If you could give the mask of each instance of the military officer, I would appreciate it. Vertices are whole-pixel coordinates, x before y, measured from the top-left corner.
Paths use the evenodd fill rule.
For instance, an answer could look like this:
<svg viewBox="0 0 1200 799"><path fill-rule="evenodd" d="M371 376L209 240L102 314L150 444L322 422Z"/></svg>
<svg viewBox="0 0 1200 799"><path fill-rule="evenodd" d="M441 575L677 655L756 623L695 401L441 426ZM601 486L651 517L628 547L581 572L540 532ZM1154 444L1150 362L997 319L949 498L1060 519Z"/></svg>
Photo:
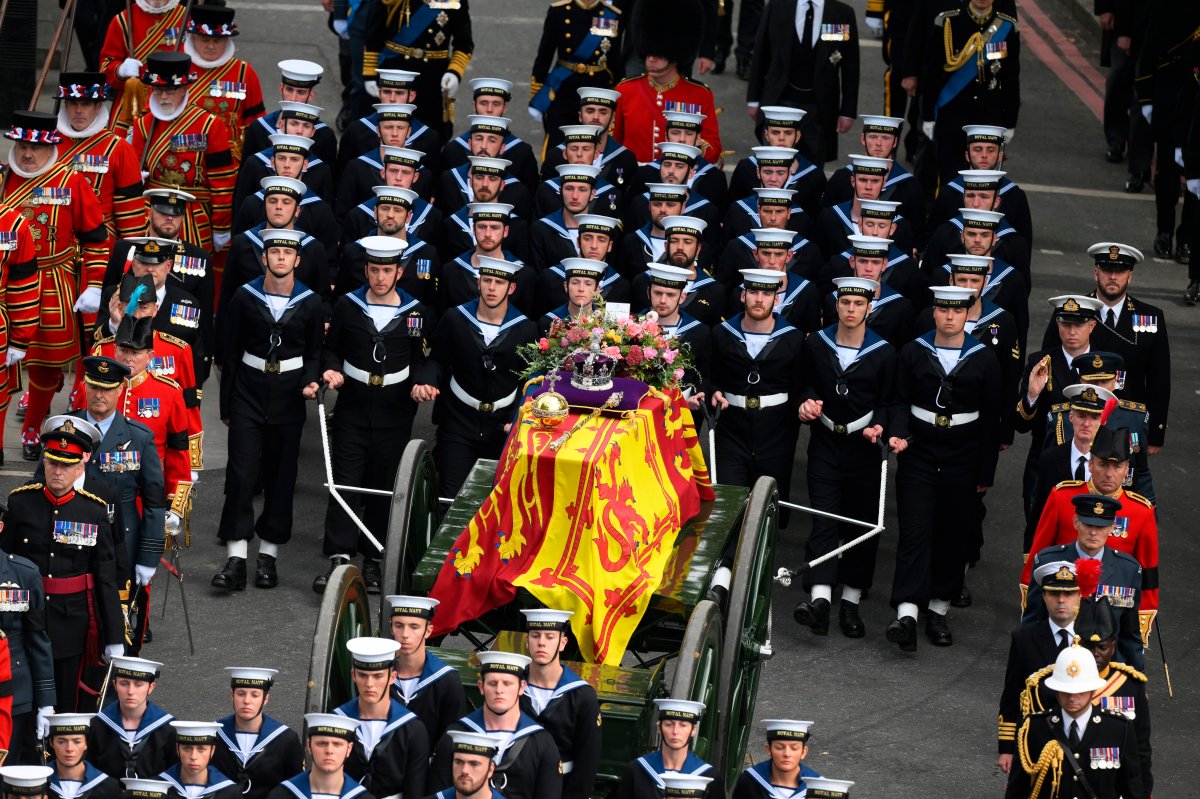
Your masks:
<svg viewBox="0 0 1200 799"><path fill-rule="evenodd" d="M455 496L478 457L498 458L506 435L505 426L521 390L518 375L524 368L516 348L536 338L536 324L508 302L516 287L516 275L522 266L496 258L479 255L478 280L479 298L446 311L432 338L429 358L415 378L411 396L418 402L437 400L434 411L438 437L434 453L440 479L439 496Z"/></svg>
<svg viewBox="0 0 1200 799"><path fill-rule="evenodd" d="M267 799L315 799L320 796L334 796L340 799L376 799L367 789L345 772L344 766L351 752L359 722L340 714L308 713L305 717L306 753L310 768L272 787Z"/></svg>
<svg viewBox="0 0 1200 799"><path fill-rule="evenodd" d="M246 127L244 138L244 154L253 154L261 152L269 147L269 137L278 133L288 133L283 129L286 118L284 112L286 103L313 105L317 98L318 86L322 79L324 70L320 65L310 61L298 59L287 59L277 63L280 73L279 93L281 102L280 109L258 117ZM338 140L333 128L317 120L314 127L312 156L334 168L338 163Z"/></svg>
<svg viewBox="0 0 1200 799"><path fill-rule="evenodd" d="M256 588L273 588L278 584L277 563L279 548L291 538L293 496L298 466L300 436L305 419L305 399L317 397L321 340L324 332L324 313L318 296L295 277L301 235L297 230L262 230L264 275L240 287L223 313L224 340L218 351L217 363L223 366L219 415L230 429L224 503L217 537L227 546L227 561L222 571L213 577L213 586L229 590L244 590L248 541L257 534L260 540L255 579ZM261 477L264 488L263 512L255 523L252 501L256 483Z"/></svg>
<svg viewBox="0 0 1200 799"><path fill-rule="evenodd" d="M488 735L465 731L454 731L449 734L453 741L452 787L437 791L428 799L504 799L503 795L493 788L491 782L495 769L494 759L500 744Z"/></svg>
<svg viewBox="0 0 1200 799"><path fill-rule="evenodd" d="M49 730L48 741L54 772L50 782L51 791L58 796L72 795L77 799L123 799L124 793L120 782L105 774L85 759L88 751L88 735L93 714L87 713L64 714L53 714L47 718Z"/></svg>
<svg viewBox="0 0 1200 799"><path fill-rule="evenodd" d="M452 723L466 714L468 709L465 692L457 671L427 649L426 643L432 629L431 622L439 601L431 598L399 595L390 595L385 598L390 612L389 634L398 645L392 694L419 718L425 727L430 741L439 741Z"/></svg>
<svg viewBox="0 0 1200 799"><path fill-rule="evenodd" d="M806 780L821 777L815 770L803 763L808 753L812 722L781 719L768 719L762 721L766 739L765 749L769 757L741 773L733 789L733 799L790 799L804 797L806 793Z"/></svg>
<svg viewBox="0 0 1200 799"><path fill-rule="evenodd" d="M157 776L170 786L167 792L168 799L193 799L197 797L210 797L214 799L238 799L242 795L238 784L211 764L218 740L217 734L221 727L220 723L172 720L170 724L176 733L177 761Z"/></svg>
<svg viewBox="0 0 1200 799"><path fill-rule="evenodd" d="M424 791L430 746L425 727L411 711L392 695L395 657L400 645L392 639L362 637L349 640L345 645L351 657L350 675L356 688L357 697L336 708L335 713L358 721L355 740L344 766L346 773L380 796L418 796Z"/></svg>
<svg viewBox="0 0 1200 799"><path fill-rule="evenodd" d="M358 242L366 254L365 286L338 298L326 333L322 354L322 377L327 386L339 390L332 423L332 466L335 483L384 490L394 483L400 457L409 440L417 405L411 397L412 375L424 367L428 312L423 304L398 287L404 243L388 236L367 237ZM331 561L325 577L314 582L314 590L322 591L330 573L359 552L363 557L363 576L369 592L378 593L382 580L380 553L359 532L340 505L331 496L326 513L324 551ZM365 509L363 522L381 542L385 540L391 503L380 497L361 498L353 493L346 499L358 513Z"/></svg>
<svg viewBox="0 0 1200 799"><path fill-rule="evenodd" d="M273 669L253 667L225 667L230 677L233 713L219 720L212 763L219 771L233 779L247 799L263 799L275 786L303 769L304 751L298 735L292 730L264 713L277 672Z"/></svg>
<svg viewBox="0 0 1200 799"><path fill-rule="evenodd" d="M895 349L866 323L870 306L879 285L873 280L855 277L835 279L837 322L807 338L804 344L803 379L799 419L811 426L807 475L810 500L818 509L867 521L876 518L879 447L886 431L898 357ZM859 638L866 634L859 610L863 591L872 586L878 538L874 538L803 574L805 586L812 599L799 602L794 612L797 621L820 636L828 633L833 588L843 584L838 626L846 637ZM861 529L815 515L805 557L810 561L834 549L841 539L849 540L861 533Z"/></svg>
<svg viewBox="0 0 1200 799"><path fill-rule="evenodd" d="M453 724L435 747L430 765L428 787L432 793L436 786L451 784L454 743L452 736L455 731L468 731L486 735L501 745L491 782L492 787L511 799L559 799L563 794L563 767L554 738L549 732L521 709L520 696L524 693L530 658L524 655L495 651L477 652L480 663L479 688L482 698L482 706Z"/></svg>
<svg viewBox="0 0 1200 799"><path fill-rule="evenodd" d="M176 732L170 724L174 717L149 700L156 688L163 664L135 657L115 657L112 661L111 683L116 699L91 720L91 742L95 749L91 761L99 770L116 779L156 776L177 761Z"/></svg>
<svg viewBox="0 0 1200 799"><path fill-rule="evenodd" d="M83 667L97 663L101 652L110 657L123 653L125 629L118 598L113 521L105 501L85 489L74 487L84 472L84 457L92 452L92 441L67 420L42 447L46 483L31 483L14 490L10 495L7 525L0 533L0 550L30 559L42 575L46 593L47 625L54 657L54 680L58 709L72 713L77 705L78 688Z"/></svg>
<svg viewBox="0 0 1200 799"><path fill-rule="evenodd" d="M601 714L595 688L561 661L561 656L568 643L568 633L572 612L549 609L529 609L521 611L526 620L526 648L531 660L525 692L521 695L521 709L545 728L554 738L562 765L564 796L588 796L592 794L601 755Z"/></svg>
<svg viewBox="0 0 1200 799"><path fill-rule="evenodd" d="M442 151L442 169L449 169L465 164L470 155L486 155L490 157L502 157L512 162L511 173L532 191L537 183L537 160L532 147L509 130L511 121L507 116L507 108L511 100L512 82L497 78L475 78L470 81L473 99L473 115L467 117L472 130L447 141ZM477 135L481 131L489 134L485 152ZM493 117L492 123L488 124L479 117Z"/></svg>
<svg viewBox="0 0 1200 799"><path fill-rule="evenodd" d="M900 533L891 602L898 616L887 628L887 639L905 651L915 651L918 605L927 604L925 635L935 646L952 646L953 640L946 617L950 600L960 597L970 550L970 537L962 534L962 523L978 517L978 501L974 495L985 493L993 485L998 455L1002 401L1000 367L984 345L965 333L967 313L975 299L975 291L962 286L933 287L935 329L906 344L900 354L896 395L897 412L892 415L888 447L900 456L897 479L899 501Z"/></svg>
<svg viewBox="0 0 1200 799"><path fill-rule="evenodd" d="M783 173L785 181L781 186L796 191L796 203L810 216L816 215L827 186L827 181L823 169L819 169L809 158L800 153L799 146L802 139L801 126L806 112L800 109L768 104L759 108L763 121L762 140L767 152L782 149L794 150L791 162L783 165L786 169ZM750 155L738 161L730 178L728 194L732 200L748 196L755 186L767 186L758 147L752 147Z"/></svg>
<svg viewBox="0 0 1200 799"><path fill-rule="evenodd" d="M1071 646L1059 653L1051 676L1045 680L1045 687L1057 693L1059 708L1026 716L1018 732L1018 767L1012 769L1005 795L1007 799L1034 796L1040 799L1064 799L1068 796L1094 796L1098 799L1115 799L1120 796L1145 796L1133 724L1120 713L1106 710L1094 711L1091 702L1094 692L1102 689L1106 682L1099 677L1093 655L1081 646ZM1076 788L1082 780L1088 784Z"/></svg>
<svg viewBox="0 0 1200 799"><path fill-rule="evenodd" d="M724 794L721 778L716 769L693 752L691 745L705 710L704 703L685 700L654 699L657 712L657 728L661 742L657 749L628 763L617 787L616 795L618 799L652 799L661 795L657 786L668 773L684 774L693 777L705 777L712 779L700 795L706 799L715 799Z"/></svg>

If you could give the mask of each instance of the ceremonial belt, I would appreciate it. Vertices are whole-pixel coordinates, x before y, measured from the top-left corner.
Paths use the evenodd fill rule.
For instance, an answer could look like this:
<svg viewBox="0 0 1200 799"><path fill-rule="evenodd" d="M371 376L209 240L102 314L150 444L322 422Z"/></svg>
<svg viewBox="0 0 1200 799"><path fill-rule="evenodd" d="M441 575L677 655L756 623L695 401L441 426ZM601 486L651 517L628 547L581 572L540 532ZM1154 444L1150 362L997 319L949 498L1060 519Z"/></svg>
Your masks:
<svg viewBox="0 0 1200 799"><path fill-rule="evenodd" d="M909 408L913 417L932 425L939 427L952 427L974 422L981 416L978 411L972 412L951 414L951 415L938 414L914 405Z"/></svg>
<svg viewBox="0 0 1200 799"><path fill-rule="evenodd" d="M724 396L731 406L743 409L754 410L759 410L784 404L788 401L788 392L778 393L760 396L744 396L725 392Z"/></svg>
<svg viewBox="0 0 1200 799"><path fill-rule="evenodd" d="M450 50L427 50L423 48L414 48L395 43L394 41L388 41L385 46L389 50L409 58L418 59L425 61L434 60L448 60L450 57Z"/></svg>
<svg viewBox="0 0 1200 799"><path fill-rule="evenodd" d="M996 17L988 28L980 34L976 34L979 38L971 49L971 39L956 56L961 62L941 89L936 101L934 115L936 121L937 111L957 97L980 73L979 63L987 44L1003 42L1014 26L1009 21ZM944 20L943 25L948 44L951 34L948 27L949 20ZM951 48L947 43L947 57ZM972 60L971 55L977 56Z"/></svg>
<svg viewBox="0 0 1200 799"><path fill-rule="evenodd" d="M607 70L607 66L592 66L587 63L599 47L604 37L590 32L579 41L575 49L574 56L579 60L575 62L558 59L557 65L549 72L544 83L530 100L529 105L544 113L552 102L552 96L572 73L590 76ZM598 15L603 19L616 19L616 15L608 16L609 12L601 7Z"/></svg>
<svg viewBox="0 0 1200 799"><path fill-rule="evenodd" d="M571 773L573 771L574 765L573 761L563 761L561 764L561 773L564 775Z"/></svg>
<svg viewBox="0 0 1200 799"><path fill-rule="evenodd" d="M593 75L603 71L608 71L607 65L594 65L581 62L571 62L559 59L558 66L577 74Z"/></svg>
<svg viewBox="0 0 1200 799"><path fill-rule="evenodd" d="M394 385L402 382L408 378L410 371L408 365L399 371L386 374L378 374L369 372L346 362L342 370L346 376L366 385L376 387L384 387Z"/></svg>
<svg viewBox="0 0 1200 799"><path fill-rule="evenodd" d="M79 256L78 250L73 248L50 255L42 256L38 258L37 266L39 270L49 269L64 266L69 264Z"/></svg>
<svg viewBox="0 0 1200 799"><path fill-rule="evenodd" d="M94 665L99 663L100 643L99 625L92 590L95 584L93 575L88 573L67 578L56 578L46 577L42 579L44 592L49 596L85 593L86 597L87 627L85 635L84 658L85 665Z"/></svg>
<svg viewBox="0 0 1200 799"><path fill-rule="evenodd" d="M819 417L822 425L832 432L841 435L849 435L860 431L868 427L873 419L873 411L847 424L841 424L835 422L823 413Z"/></svg>
<svg viewBox="0 0 1200 799"><path fill-rule="evenodd" d="M516 389L510 394L500 399L493 401L480 401L466 392L453 376L450 382L450 388L453 395L463 403L485 413L489 413L509 407L516 399L519 393Z"/></svg>
<svg viewBox="0 0 1200 799"><path fill-rule="evenodd" d="M301 357L297 357L280 360L272 364L264 359L249 353L244 353L242 357L243 363L259 371L270 374L284 373L301 369L305 360Z"/></svg>
<svg viewBox="0 0 1200 799"><path fill-rule="evenodd" d="M46 577L42 578L44 591L48 595L65 595L78 593L94 588L93 574L82 574L74 577L64 578L58 578Z"/></svg>

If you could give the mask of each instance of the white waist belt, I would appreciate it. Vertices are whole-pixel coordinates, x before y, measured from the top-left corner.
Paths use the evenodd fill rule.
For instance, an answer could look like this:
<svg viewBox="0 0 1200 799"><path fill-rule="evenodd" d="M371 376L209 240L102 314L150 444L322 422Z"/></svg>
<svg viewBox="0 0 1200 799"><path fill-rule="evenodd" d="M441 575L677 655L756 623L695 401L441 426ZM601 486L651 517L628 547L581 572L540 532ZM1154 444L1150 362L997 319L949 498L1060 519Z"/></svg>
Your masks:
<svg viewBox="0 0 1200 799"><path fill-rule="evenodd" d="M262 358L245 352L241 358L244 364L264 373L284 373L301 369L303 365L303 357L297 357L280 360L275 364L271 364Z"/></svg>
<svg viewBox="0 0 1200 799"><path fill-rule="evenodd" d="M910 407L911 415L915 418L938 427L952 427L976 421L980 416L979 412L958 413L949 415L938 414L915 405Z"/></svg>
<svg viewBox="0 0 1200 799"><path fill-rule="evenodd" d="M485 402L477 399L466 392L453 376L450 382L451 393L464 404L482 412L489 413L508 407L517 399L518 391L514 390L511 394L498 400Z"/></svg>
<svg viewBox="0 0 1200 799"><path fill-rule="evenodd" d="M345 361L342 371L345 375L361 383L374 387L384 387L394 385L402 382L408 378L411 369L407 366L400 371L387 374L373 374Z"/></svg>
<svg viewBox="0 0 1200 799"><path fill-rule="evenodd" d="M842 435L849 435L860 431L869 426L873 418L873 411L845 425L833 422L830 418L823 414L819 416L822 425L834 433Z"/></svg>
<svg viewBox="0 0 1200 799"><path fill-rule="evenodd" d="M743 396L725 392L724 396L731 406L744 409L755 410L763 409L784 404L788 399L789 394L785 392L761 396Z"/></svg>

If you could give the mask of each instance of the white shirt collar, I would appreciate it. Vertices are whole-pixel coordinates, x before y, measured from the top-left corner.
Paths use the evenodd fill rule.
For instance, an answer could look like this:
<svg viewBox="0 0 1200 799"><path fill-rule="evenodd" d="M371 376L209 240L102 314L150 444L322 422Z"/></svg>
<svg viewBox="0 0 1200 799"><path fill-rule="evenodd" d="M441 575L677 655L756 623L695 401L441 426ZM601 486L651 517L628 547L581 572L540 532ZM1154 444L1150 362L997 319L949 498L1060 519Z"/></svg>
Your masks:
<svg viewBox="0 0 1200 799"><path fill-rule="evenodd" d="M1073 628L1073 624L1066 627L1062 627L1058 625L1051 619L1049 622L1051 632L1056 644L1060 643L1060 632L1066 630L1073 640L1075 634Z"/></svg>
<svg viewBox="0 0 1200 799"><path fill-rule="evenodd" d="M1098 296L1097 298L1101 303L1103 307L1100 314L1102 324L1107 322L1108 311L1113 311L1115 320L1118 324L1125 304L1125 298L1123 295L1115 304L1110 305Z"/></svg>
<svg viewBox="0 0 1200 799"><path fill-rule="evenodd" d="M1084 480L1090 479L1090 458L1089 453L1085 453L1077 449L1073 437L1070 446L1070 471L1073 478L1080 457L1084 457Z"/></svg>

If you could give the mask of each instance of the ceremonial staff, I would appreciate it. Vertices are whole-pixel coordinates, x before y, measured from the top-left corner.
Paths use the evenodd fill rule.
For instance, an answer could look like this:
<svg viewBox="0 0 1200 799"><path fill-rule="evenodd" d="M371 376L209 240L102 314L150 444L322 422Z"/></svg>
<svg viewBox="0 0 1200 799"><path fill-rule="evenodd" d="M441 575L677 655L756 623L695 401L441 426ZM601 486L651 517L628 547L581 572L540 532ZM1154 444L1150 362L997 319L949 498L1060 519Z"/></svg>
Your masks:
<svg viewBox="0 0 1200 799"><path fill-rule="evenodd" d="M31 111L35 110L40 94L53 62L54 55L58 49L63 31L69 21L73 21L77 2L73 0L66 0L63 14L53 34L42 69L29 102L27 110ZM70 41L69 36L64 48L69 49ZM66 52L62 57L65 65Z"/></svg>

